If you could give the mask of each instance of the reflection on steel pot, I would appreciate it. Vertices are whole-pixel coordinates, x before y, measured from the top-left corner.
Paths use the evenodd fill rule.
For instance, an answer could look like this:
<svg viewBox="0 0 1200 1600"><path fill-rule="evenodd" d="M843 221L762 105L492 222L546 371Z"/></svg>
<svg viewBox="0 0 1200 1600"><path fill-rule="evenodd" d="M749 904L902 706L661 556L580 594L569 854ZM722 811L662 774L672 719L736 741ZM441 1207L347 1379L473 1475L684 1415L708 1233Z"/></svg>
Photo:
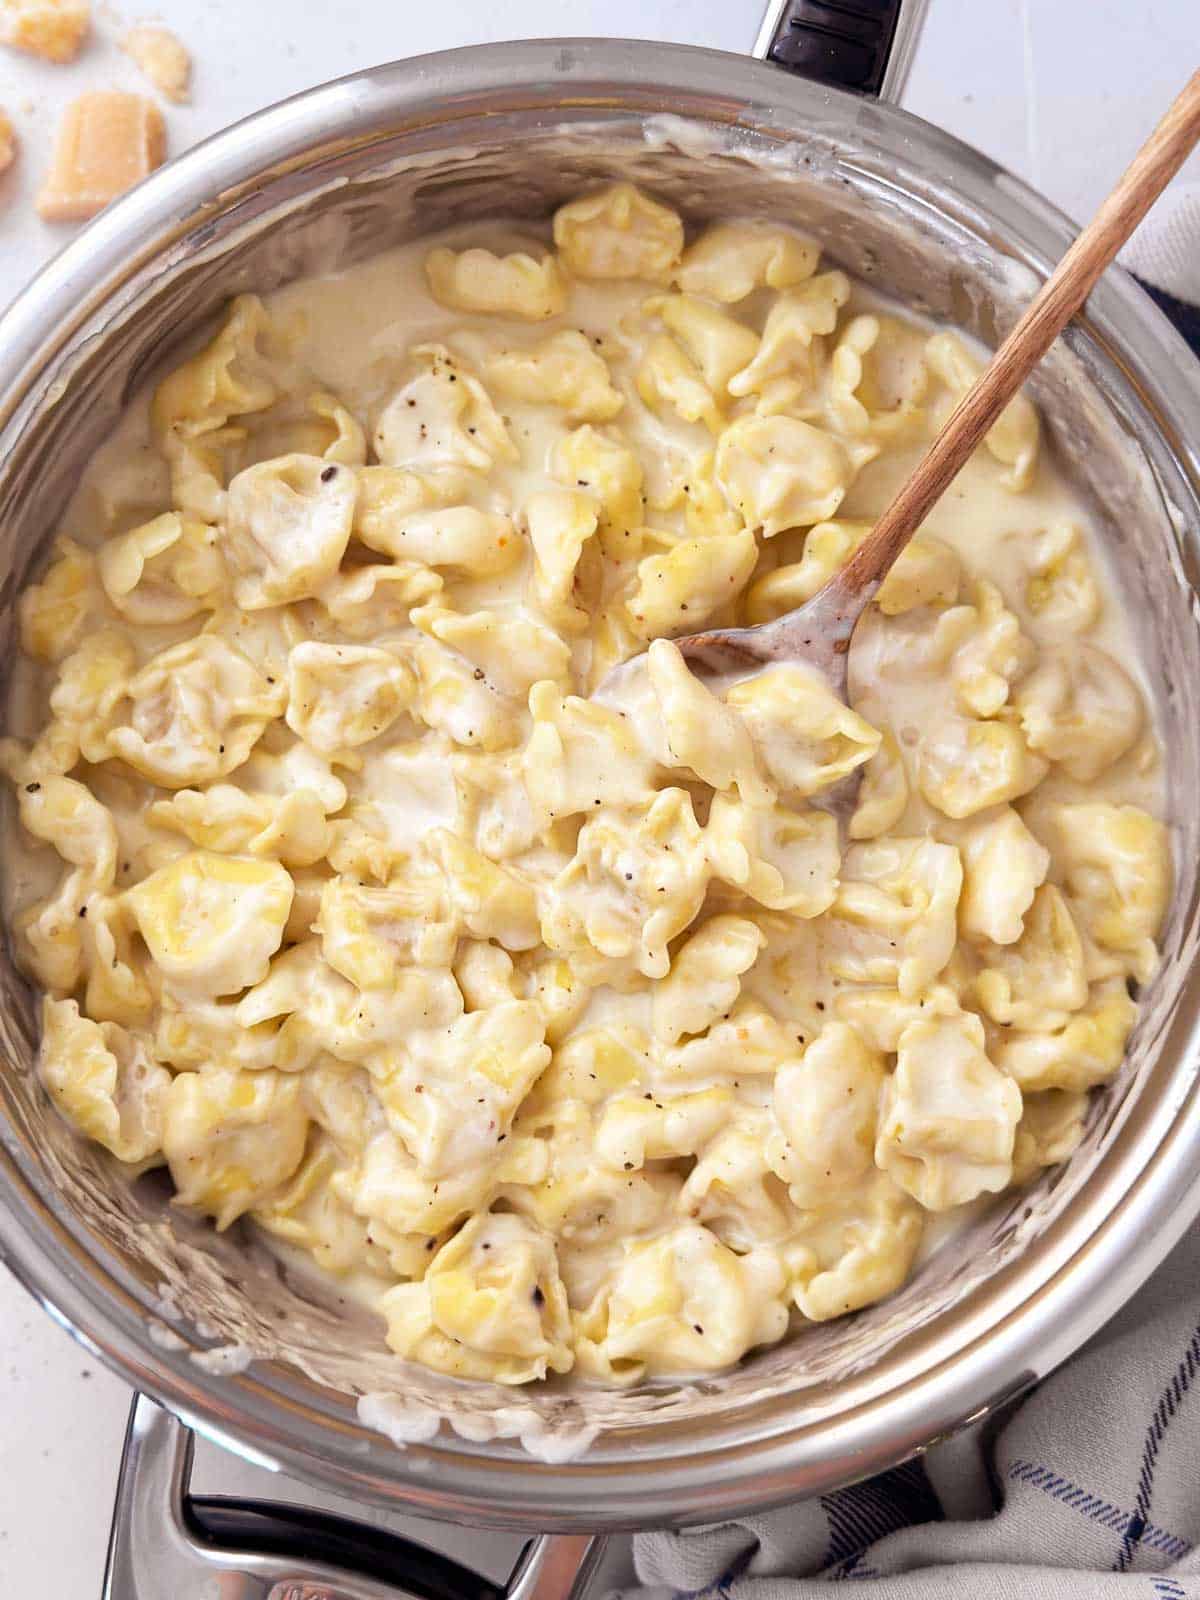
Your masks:
<svg viewBox="0 0 1200 1600"><path fill-rule="evenodd" d="M5 1258L32 1291L130 1381L223 1443L365 1502L439 1516L561 1531L704 1521L824 1490L885 1467L995 1405L1064 1359L1134 1291L1200 1209L1200 1107L1194 955L1200 830L1200 637L1193 586L1200 509L1200 367L1131 280L1112 272L1033 386L1056 441L1090 493L1145 653L1169 761L1178 879L1161 972L1147 995L1129 1058L1072 1162L1029 1193L1002 1198L958 1251L941 1251L903 1292L849 1321L818 1326L710 1381L618 1393L549 1386L521 1394L397 1367L371 1324L349 1325L262 1251L169 1213L152 1177L129 1190L111 1162L75 1140L50 1109L30 1069L36 1040L29 994L6 960L0 1131L0 1230ZM801 225L839 263L919 309L995 342L1069 241L1072 229L1050 206L967 147L891 107L811 83L766 64L697 49L628 42L558 41L482 47L396 64L317 89L242 123L176 161L103 215L54 261L0 322L0 531L5 625L67 494L131 391L238 290L268 290L299 274L332 268L447 223L493 214L543 218L563 199L618 174L653 188L690 220L754 213ZM574 1461L554 1465L520 1443L567 1433L594 1440ZM402 1448L358 1420L357 1394L403 1391L374 1410L411 1441ZM429 1437L433 1411L454 1423ZM344 1583L346 1595L387 1592Z"/></svg>

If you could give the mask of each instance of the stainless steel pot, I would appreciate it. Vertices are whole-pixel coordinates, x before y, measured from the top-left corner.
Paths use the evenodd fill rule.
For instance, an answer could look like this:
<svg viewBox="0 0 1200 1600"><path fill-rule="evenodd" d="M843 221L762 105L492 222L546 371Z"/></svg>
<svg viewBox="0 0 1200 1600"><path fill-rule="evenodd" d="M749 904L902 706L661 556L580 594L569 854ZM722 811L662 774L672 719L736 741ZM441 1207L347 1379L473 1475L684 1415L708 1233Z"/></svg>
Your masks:
<svg viewBox="0 0 1200 1600"><path fill-rule="evenodd" d="M169 1215L153 1178L129 1188L99 1152L83 1149L49 1110L30 1071L36 1036L29 994L6 961L0 1041L11 1069L0 1076L0 1236L6 1261L53 1315L145 1394L228 1447L378 1507L554 1532L700 1522L830 1489L896 1462L1000 1403L1058 1364L1130 1296L1200 1209L1196 952L1200 807L1200 633L1194 584L1200 519L1200 368L1149 299L1121 272L1109 273L1035 385L1056 442L1097 504L1120 587L1135 616L1168 749L1179 870L1162 971L1150 989L1128 1061L1067 1170L995 1208L961 1250L940 1253L900 1295L844 1324L825 1325L714 1380L614 1395L549 1388L532 1396L396 1370L372 1328L352 1328L256 1250ZM822 238L831 256L918 307L994 342L1074 235L1058 211L968 147L887 104L806 81L760 61L644 42L567 40L482 47L398 63L321 87L249 119L179 159L99 218L45 270L0 322L0 554L4 624L79 471L134 387L232 293L349 261L452 220L491 213L543 217L559 200L618 171L644 182L696 220L752 212L794 221ZM137 1410L109 1594L140 1600L171 1590L138 1569L157 1526L156 1558L244 1576L246 1597L287 1596L298 1558L270 1552L280 1529L260 1522L256 1541L229 1524L207 1531L182 1502L187 1439L163 1412ZM460 1429L401 1449L358 1421L354 1393L400 1389L406 1403L438 1410ZM509 1438L471 1441L515 1399L547 1427L601 1430L580 1459L552 1466ZM586 1543L539 1545L521 1582L536 1587L581 1556ZM785 57L805 38L775 8L764 46ZM843 74L878 83L877 63L834 51ZM338 1596L383 1595L378 1574L341 1581Z"/></svg>

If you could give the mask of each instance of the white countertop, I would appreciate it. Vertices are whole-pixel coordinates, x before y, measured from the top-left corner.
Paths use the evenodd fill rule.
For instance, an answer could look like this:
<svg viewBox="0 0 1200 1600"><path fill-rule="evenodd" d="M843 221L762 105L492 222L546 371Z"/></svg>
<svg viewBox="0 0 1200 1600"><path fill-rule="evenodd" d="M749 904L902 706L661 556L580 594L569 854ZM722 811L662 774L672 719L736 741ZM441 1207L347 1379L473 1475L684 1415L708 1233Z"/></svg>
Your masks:
<svg viewBox="0 0 1200 1600"><path fill-rule="evenodd" d="M159 0L154 12L123 11L99 0L95 41L72 67L53 68L4 52L0 64L0 105L12 116L23 144L18 168L0 182L0 305L18 290L70 231L38 222L31 206L60 106L87 87L138 87L136 70L115 45L126 25L159 19L174 27L196 58L193 104L166 113L172 153L273 100L337 75L388 59L482 41L555 34L648 36L733 50L748 49L761 13L757 0L514 0L459 0L446 7L374 0L206 0ZM1089 214L1197 60L1195 0L1146 0L1136 9L1116 0L933 0L904 104L958 134L1036 185L1074 217ZM5 1592L54 1600L98 1595L129 1391L48 1318L0 1267L0 1566Z"/></svg>

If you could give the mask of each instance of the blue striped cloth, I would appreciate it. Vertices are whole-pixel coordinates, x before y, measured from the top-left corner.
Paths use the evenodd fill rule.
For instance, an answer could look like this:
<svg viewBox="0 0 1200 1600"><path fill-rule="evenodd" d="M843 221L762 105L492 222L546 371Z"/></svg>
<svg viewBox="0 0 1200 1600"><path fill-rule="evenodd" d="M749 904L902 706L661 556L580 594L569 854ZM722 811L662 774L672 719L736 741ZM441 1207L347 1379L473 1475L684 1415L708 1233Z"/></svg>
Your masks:
<svg viewBox="0 0 1200 1600"><path fill-rule="evenodd" d="M630 1600L815 1600L837 1582L863 1583L876 1600L1200 1600L1200 1230L1197 1226L1129 1306L1078 1356L1001 1416L923 1457L859 1485L783 1509L706 1529L641 1534L635 1540L635 1564L644 1589L629 1591ZM1200 310L1180 293L1200 294L1200 189L1199 185L1174 208L1173 232L1157 255L1150 219L1131 262L1154 298L1200 353ZM1148 281L1157 259L1168 265L1156 286Z"/></svg>

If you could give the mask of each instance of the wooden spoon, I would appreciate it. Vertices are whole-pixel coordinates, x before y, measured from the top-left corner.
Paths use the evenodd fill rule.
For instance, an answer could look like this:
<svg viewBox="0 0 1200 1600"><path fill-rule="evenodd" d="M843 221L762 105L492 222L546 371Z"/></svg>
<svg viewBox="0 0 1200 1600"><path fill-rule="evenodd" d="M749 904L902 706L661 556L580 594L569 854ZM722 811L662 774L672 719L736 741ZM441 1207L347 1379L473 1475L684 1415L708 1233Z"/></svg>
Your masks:
<svg viewBox="0 0 1200 1600"><path fill-rule="evenodd" d="M936 436L922 460L846 565L808 603L768 623L749 628L718 629L673 640L692 667L707 673L742 673L775 661L800 662L821 671L840 698L847 699L847 657L854 628L898 557L1004 408L1085 300L1098 279L1200 139L1200 73L1196 71L1089 224L1075 240L1050 277Z"/></svg>

